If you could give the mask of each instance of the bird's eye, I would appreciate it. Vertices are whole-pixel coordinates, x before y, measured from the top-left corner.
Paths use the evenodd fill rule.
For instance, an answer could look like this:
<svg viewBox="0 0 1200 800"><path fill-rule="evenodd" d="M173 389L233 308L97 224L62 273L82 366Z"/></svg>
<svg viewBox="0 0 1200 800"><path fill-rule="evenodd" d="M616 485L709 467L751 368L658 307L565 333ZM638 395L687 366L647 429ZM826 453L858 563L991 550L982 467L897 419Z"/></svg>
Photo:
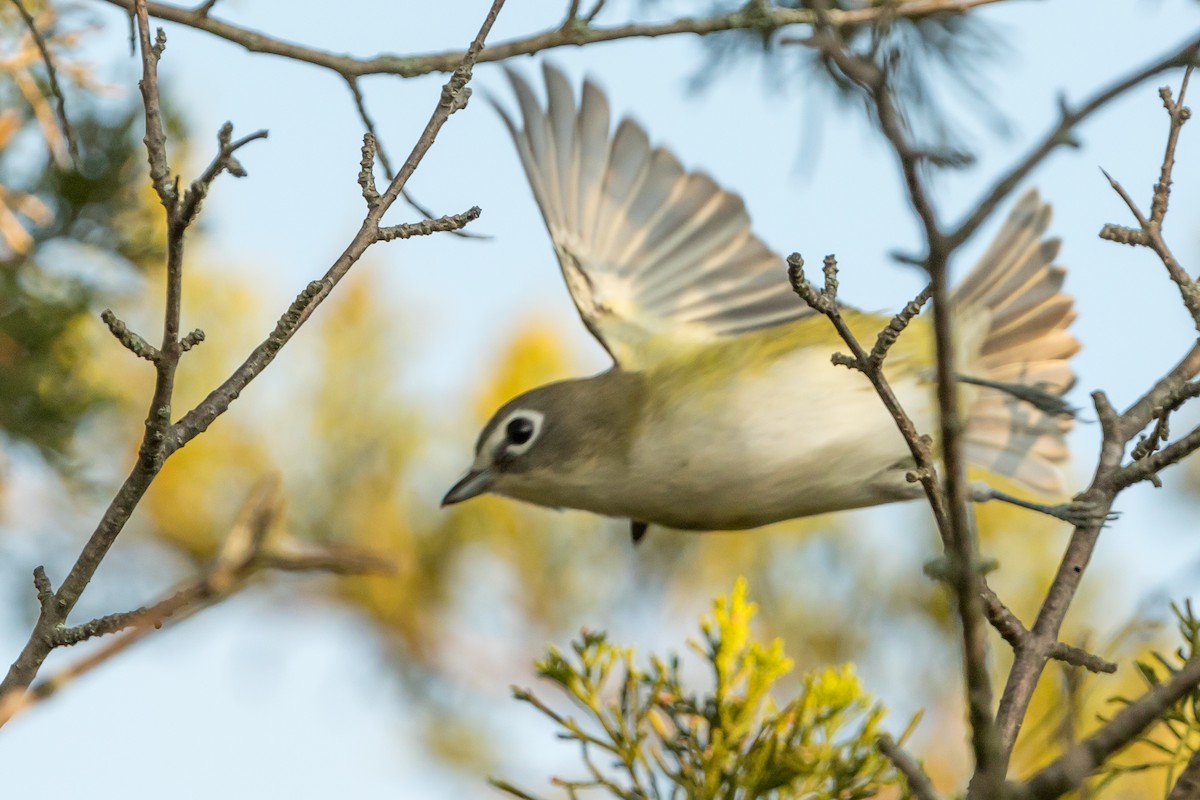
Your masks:
<svg viewBox="0 0 1200 800"><path fill-rule="evenodd" d="M509 422L506 428L507 439L511 444L520 445L527 443L532 438L535 428L533 421L526 417L516 417Z"/></svg>

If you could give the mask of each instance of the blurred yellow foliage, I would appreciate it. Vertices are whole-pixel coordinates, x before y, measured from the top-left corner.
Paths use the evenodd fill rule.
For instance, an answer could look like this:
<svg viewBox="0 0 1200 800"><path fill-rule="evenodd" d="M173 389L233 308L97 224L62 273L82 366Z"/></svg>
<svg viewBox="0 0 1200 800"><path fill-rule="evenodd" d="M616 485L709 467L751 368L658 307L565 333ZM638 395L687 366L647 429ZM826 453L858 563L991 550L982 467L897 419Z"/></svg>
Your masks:
<svg viewBox="0 0 1200 800"><path fill-rule="evenodd" d="M535 320L522 326L503 350L500 365L479 391L474 405L476 419L482 424L504 403L524 392L541 385L571 377L571 361L563 345L563 337L547 322Z"/></svg>

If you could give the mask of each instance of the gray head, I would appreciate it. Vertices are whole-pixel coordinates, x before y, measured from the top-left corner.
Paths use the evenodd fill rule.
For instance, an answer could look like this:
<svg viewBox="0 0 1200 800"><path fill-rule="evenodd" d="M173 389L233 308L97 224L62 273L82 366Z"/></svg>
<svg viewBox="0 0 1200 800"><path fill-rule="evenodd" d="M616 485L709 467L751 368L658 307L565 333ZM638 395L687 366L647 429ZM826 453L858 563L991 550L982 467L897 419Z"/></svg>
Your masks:
<svg viewBox="0 0 1200 800"><path fill-rule="evenodd" d="M614 370L593 377L550 384L524 393L501 407L484 427L477 440L474 462L467 474L444 496L443 505L454 504L489 491L546 506L587 507L577 499L580 491L586 491L588 469L603 455L606 463L623 460L640 401L642 376Z"/></svg>

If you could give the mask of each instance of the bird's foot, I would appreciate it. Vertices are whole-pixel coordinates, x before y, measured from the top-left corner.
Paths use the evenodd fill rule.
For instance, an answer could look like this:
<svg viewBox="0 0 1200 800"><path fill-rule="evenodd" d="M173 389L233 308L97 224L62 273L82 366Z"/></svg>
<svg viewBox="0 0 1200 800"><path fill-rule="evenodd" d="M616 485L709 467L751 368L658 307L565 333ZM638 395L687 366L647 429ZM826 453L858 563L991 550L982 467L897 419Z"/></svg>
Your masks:
<svg viewBox="0 0 1200 800"><path fill-rule="evenodd" d="M1107 527L1107 523L1115 521L1120 513L1109 510L1100 504L1093 501L1076 498L1067 503L1053 504L1043 504L1025 500L987 487L973 487L971 500L975 502L986 502L992 500L997 500L1047 515L1066 522L1074 527L1087 529Z"/></svg>

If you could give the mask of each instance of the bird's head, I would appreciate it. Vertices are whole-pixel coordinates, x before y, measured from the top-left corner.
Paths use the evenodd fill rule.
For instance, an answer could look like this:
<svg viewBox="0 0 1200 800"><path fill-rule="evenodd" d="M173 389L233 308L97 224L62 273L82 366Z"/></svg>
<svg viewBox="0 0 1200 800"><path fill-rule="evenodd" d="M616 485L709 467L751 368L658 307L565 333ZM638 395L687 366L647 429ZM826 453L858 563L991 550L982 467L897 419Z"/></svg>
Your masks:
<svg viewBox="0 0 1200 800"><path fill-rule="evenodd" d="M458 503L489 492L552 507L566 506L581 507L575 496L608 467L621 463L640 405L641 377L615 370L591 378L564 381L539 387L520 395L502 406L483 428L477 440L474 461L466 475L447 492L442 505Z"/></svg>

